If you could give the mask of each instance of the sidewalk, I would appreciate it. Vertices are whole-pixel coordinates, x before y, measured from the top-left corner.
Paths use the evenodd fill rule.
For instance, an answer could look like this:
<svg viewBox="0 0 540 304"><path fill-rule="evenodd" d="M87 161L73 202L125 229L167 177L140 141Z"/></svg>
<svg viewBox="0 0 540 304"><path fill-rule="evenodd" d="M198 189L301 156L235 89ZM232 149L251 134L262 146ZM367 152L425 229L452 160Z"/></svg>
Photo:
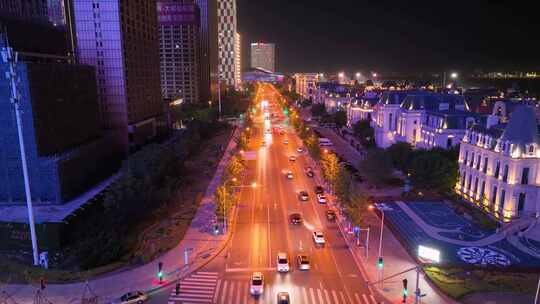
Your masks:
<svg viewBox="0 0 540 304"><path fill-rule="evenodd" d="M173 249L166 253L162 257L142 266L95 279L89 282L89 287L99 299L98 303L107 303L129 291L140 290L151 292L166 286L187 275L210 262L225 247L230 235L215 235L213 231L213 222L215 217L213 197L216 187L220 185L221 177L236 145L236 140L240 133L237 128L231 137L230 141L202 200L195 216L183 240ZM85 289L85 283L74 283L70 284L62 284L48 285L43 294L49 303L80 303ZM0 291L6 291L18 304L33 303L37 286L28 285L2 285ZM161 285L157 280L158 263L163 262L164 281ZM185 263L185 251L188 251L188 264Z"/></svg>

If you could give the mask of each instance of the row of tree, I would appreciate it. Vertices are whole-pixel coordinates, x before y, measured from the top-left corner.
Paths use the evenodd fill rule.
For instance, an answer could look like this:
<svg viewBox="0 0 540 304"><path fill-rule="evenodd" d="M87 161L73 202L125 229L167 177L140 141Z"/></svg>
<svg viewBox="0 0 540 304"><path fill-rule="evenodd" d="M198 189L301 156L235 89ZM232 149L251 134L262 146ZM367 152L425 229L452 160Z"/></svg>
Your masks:
<svg viewBox="0 0 540 304"><path fill-rule="evenodd" d="M187 209L192 207L193 201L180 199L178 191L182 186L188 186L192 181L188 179L189 173L185 163L198 152L203 141L213 137L217 130L222 130L229 127L218 122L206 122L192 121L181 138L173 143L163 144L151 144L132 154L124 162L118 179L105 190L94 203L90 204L80 211L76 217L70 219L66 225L65 234L66 256L76 260L81 269L88 269L119 261L124 258L131 259L136 258L130 255L137 244L138 236L136 232L140 231L142 223L149 221L159 208L166 208L171 204L185 204Z"/></svg>

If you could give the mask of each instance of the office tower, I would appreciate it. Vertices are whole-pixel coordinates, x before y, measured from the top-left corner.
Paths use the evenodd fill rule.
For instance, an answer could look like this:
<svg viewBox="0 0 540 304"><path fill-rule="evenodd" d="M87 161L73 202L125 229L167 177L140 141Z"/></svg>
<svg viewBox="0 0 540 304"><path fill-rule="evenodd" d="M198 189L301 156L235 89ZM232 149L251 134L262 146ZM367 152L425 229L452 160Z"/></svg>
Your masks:
<svg viewBox="0 0 540 304"><path fill-rule="evenodd" d="M242 61L241 42L241 36L239 33L235 33L235 72L234 76L235 80L235 85L238 89L240 86L242 81L241 79L242 75L241 74L242 70L242 66L241 61Z"/></svg>
<svg viewBox="0 0 540 304"><path fill-rule="evenodd" d="M30 191L33 201L44 204L62 204L77 197L118 170L120 163L120 151L115 149L111 137L106 136L100 126L95 70L90 66L51 62L19 61L16 65L16 82L19 95L18 103L21 115L21 123L30 183ZM0 204L23 204L26 199L15 108L11 101L11 81L5 77L0 77ZM0 73L5 76L8 71L10 64L0 59ZM6 41L0 38L0 48L6 47Z"/></svg>
<svg viewBox="0 0 540 304"><path fill-rule="evenodd" d="M271 72L275 72L275 44L271 43L251 43L251 68L261 68Z"/></svg>
<svg viewBox="0 0 540 304"><path fill-rule="evenodd" d="M217 100L218 82L218 62L217 15L217 0L195 0L195 3L199 6L200 12L200 70L199 74L200 80L200 87L199 92L201 101L204 102L211 100Z"/></svg>
<svg viewBox="0 0 540 304"><path fill-rule="evenodd" d="M219 58L219 70L221 83L227 86L238 86L235 76L237 65L237 57L236 53L238 49L236 36L237 32L236 0L218 0L218 36Z"/></svg>
<svg viewBox="0 0 540 304"><path fill-rule="evenodd" d="M76 41L78 62L96 67L98 91L103 124L105 128L114 131L118 136L119 142L126 152L130 146L143 144L156 135L163 110L160 89L159 46L157 26L156 0L134 1L110 0L73 0L72 7Z"/></svg>
<svg viewBox="0 0 540 304"><path fill-rule="evenodd" d="M0 0L0 15L12 19L16 19L38 23L49 23L55 26L65 26L64 9L64 0Z"/></svg>
<svg viewBox="0 0 540 304"><path fill-rule="evenodd" d="M159 1L157 5L158 14L160 49L161 85L162 97L168 101L175 101L176 104L185 102L190 103L199 102L199 34L200 14L198 6L191 1L168 1Z"/></svg>

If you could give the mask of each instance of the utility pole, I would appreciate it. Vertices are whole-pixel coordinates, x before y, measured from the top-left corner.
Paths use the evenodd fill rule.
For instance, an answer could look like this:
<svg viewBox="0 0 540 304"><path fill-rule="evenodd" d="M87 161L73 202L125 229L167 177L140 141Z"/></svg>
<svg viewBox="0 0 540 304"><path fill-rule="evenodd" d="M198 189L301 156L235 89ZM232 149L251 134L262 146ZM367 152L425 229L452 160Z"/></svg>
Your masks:
<svg viewBox="0 0 540 304"><path fill-rule="evenodd" d="M14 106L15 110L20 152L24 180L25 192L29 222L32 247L33 251L33 262L35 266L39 265L39 256L35 226L32 202L31 196L30 185L23 134L22 125L20 105L20 96L17 87L18 80L16 68L18 60L18 55L10 46L6 34L4 37L6 46L1 49L3 63L9 63L9 68L5 75L8 80L10 80L11 102Z"/></svg>

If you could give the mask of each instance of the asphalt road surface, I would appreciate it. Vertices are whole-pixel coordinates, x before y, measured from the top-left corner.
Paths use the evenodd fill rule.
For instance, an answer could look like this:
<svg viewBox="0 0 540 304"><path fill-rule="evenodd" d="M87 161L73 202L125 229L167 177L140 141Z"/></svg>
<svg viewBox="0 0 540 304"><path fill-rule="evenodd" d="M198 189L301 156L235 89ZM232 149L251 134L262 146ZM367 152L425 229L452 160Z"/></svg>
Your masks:
<svg viewBox="0 0 540 304"><path fill-rule="evenodd" d="M327 205L318 203L314 191L315 179L307 176L304 170L307 165L307 152L298 153L297 148L302 146L301 141L291 128L287 127L282 120L266 119L262 112L255 118L254 134L250 143L257 156L255 160L247 161L248 167L247 174L240 189L240 202L237 209L233 238L223 253L197 272L181 281L180 293L176 296L175 285L152 296L150 303L167 303L171 304L206 303L240 304L249 303L277 303L277 293L284 291L290 293L291 303L318 304L374 304L378 303L370 292L336 224L326 219L325 214ZM257 99L269 101L267 112L281 112L276 102L277 92L269 85L261 85ZM258 297L250 296L250 277L256 270L264 274L264 293ZM289 258L291 271L287 273L277 273L276 268L278 252L286 252ZM295 259L298 254L307 254L311 262L311 269L306 271L298 270ZM312 236L313 231L323 231L326 241L324 246L315 246ZM300 213L305 221L300 225L290 224L289 217L290 213ZM267 133L266 130L280 125L284 126L285 134ZM309 201L300 201L298 195L301 190L309 191ZM293 179L288 179L285 174L289 170L293 172ZM295 161L288 160L291 155L297 156ZM256 181L257 187L249 186Z"/></svg>

